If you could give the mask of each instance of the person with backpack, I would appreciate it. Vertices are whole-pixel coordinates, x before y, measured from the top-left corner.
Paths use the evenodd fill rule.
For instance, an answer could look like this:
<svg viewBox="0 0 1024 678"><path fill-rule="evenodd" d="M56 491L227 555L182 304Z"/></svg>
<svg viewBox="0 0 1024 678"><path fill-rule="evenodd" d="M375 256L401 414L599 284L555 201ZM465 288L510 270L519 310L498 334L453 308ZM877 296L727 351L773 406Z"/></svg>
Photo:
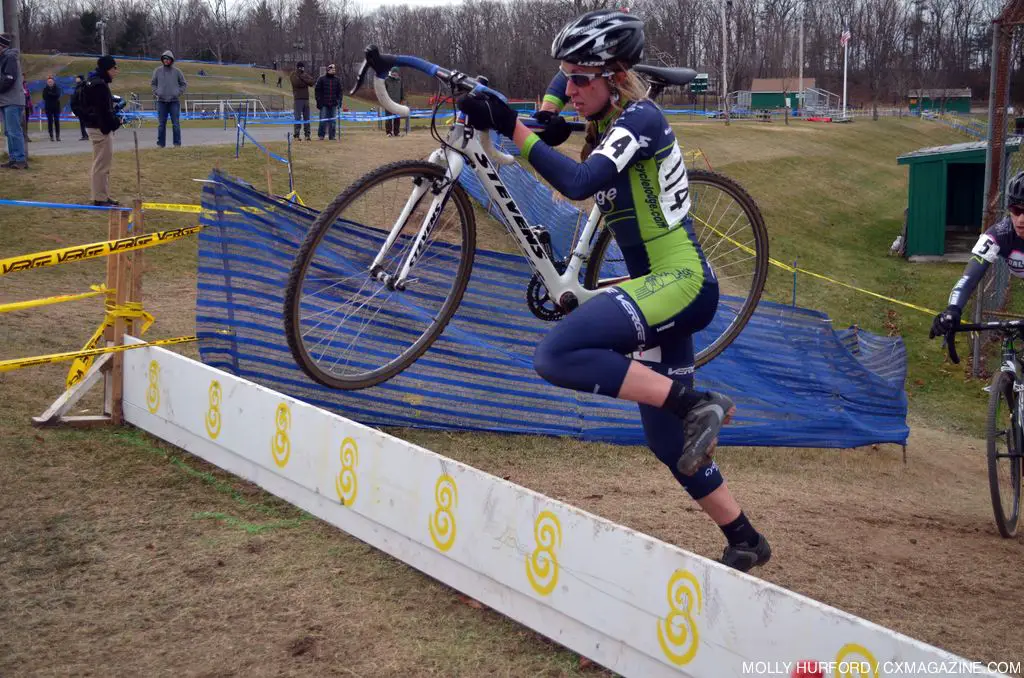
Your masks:
<svg viewBox="0 0 1024 678"><path fill-rule="evenodd" d="M341 82L336 76L335 64L329 64L326 70L326 74L317 79L314 89L314 93L319 116L318 139L323 141L326 129L330 141L335 139L337 111L342 102L342 87Z"/></svg>
<svg viewBox="0 0 1024 678"><path fill-rule="evenodd" d="M60 120L62 89L56 82L54 76L50 75L46 80L46 84L42 92L42 96L47 123L50 141L55 141L60 142Z"/></svg>
<svg viewBox="0 0 1024 678"><path fill-rule="evenodd" d="M84 122L78 114L73 104L72 107L72 112L78 119L81 133L80 140L85 141L89 140ZM79 74L75 76L75 80L72 97L70 98L74 99L74 94L78 89L80 85L84 84L85 80L84 76Z"/></svg>
<svg viewBox="0 0 1024 678"><path fill-rule="evenodd" d="M109 188L109 177L113 153L113 133L121 126L121 122L114 109L114 101L109 85L117 75L118 67L114 58L108 54L97 58L97 69L81 84L77 86L72 98L72 110L84 123L93 148L93 162L90 173L92 201L95 206L115 206L120 204L111 198Z"/></svg>
<svg viewBox="0 0 1024 678"><path fill-rule="evenodd" d="M171 50L165 50L161 56L162 65L155 68L151 80L151 85L158 112L157 146L164 148L166 144L166 126L168 115L171 120L173 139L173 146L181 147L180 111L180 98L187 89L187 83L180 69L174 66L174 56Z"/></svg>
<svg viewBox="0 0 1024 678"><path fill-rule="evenodd" d="M13 169L28 169L25 143L23 134L22 121L24 113L24 81L19 59L19 50L12 47L13 35L3 32L0 36L0 114L3 118L8 148L9 160L0 166Z"/></svg>

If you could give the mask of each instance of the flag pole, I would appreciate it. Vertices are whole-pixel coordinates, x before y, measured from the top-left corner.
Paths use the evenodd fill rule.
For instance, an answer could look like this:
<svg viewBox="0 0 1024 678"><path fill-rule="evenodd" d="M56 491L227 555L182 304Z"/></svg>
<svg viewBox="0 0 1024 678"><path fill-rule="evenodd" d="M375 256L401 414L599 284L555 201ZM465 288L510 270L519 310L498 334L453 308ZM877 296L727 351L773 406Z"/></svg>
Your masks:
<svg viewBox="0 0 1024 678"><path fill-rule="evenodd" d="M842 116L845 120L847 109L847 65L848 45L849 41L848 32L844 32L844 60L843 83L843 109Z"/></svg>

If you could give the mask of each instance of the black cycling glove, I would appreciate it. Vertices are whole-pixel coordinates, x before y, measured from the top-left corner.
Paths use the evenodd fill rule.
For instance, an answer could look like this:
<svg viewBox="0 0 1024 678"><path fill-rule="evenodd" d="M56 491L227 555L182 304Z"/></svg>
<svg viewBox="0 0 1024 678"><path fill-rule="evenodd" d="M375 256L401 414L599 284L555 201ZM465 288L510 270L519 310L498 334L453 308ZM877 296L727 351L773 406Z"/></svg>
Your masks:
<svg viewBox="0 0 1024 678"><path fill-rule="evenodd" d="M938 336L945 336L951 330L959 325L962 313L961 309L954 305L950 305L947 309L941 312L935 317L929 334L929 338L934 338Z"/></svg>
<svg viewBox="0 0 1024 678"><path fill-rule="evenodd" d="M469 124L475 129L483 131L493 129L505 136L511 138L515 130L518 118L518 113L496 96L486 92L466 95L458 99L457 104L458 109L469 116Z"/></svg>
<svg viewBox="0 0 1024 678"><path fill-rule="evenodd" d="M546 144L553 147L557 146L563 143L568 139L572 132L571 126L560 114L550 111L537 111L532 117L545 127L537 133L540 139Z"/></svg>

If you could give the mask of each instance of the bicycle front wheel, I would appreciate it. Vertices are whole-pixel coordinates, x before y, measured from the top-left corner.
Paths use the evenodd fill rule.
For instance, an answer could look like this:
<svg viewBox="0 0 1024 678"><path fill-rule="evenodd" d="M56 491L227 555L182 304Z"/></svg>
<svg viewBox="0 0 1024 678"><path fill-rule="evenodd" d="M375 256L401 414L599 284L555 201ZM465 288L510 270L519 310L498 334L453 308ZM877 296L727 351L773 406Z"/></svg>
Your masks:
<svg viewBox="0 0 1024 678"><path fill-rule="evenodd" d="M695 336L695 365L700 367L719 355L741 332L758 304L767 278L769 259L768 235L764 220L756 203L738 183L720 174L701 170L690 170L689 177L691 208L689 214L694 223L694 232L705 257L718 279L720 292L719 312L710 326ZM603 228L595 245L584 276L584 288L591 289L612 286L628 277L623 257L609 229Z"/></svg>
<svg viewBox="0 0 1024 678"><path fill-rule="evenodd" d="M285 296L284 321L289 347L298 365L314 380L332 388L350 390L367 388L391 379L418 359L440 335L459 305L470 277L475 247L475 219L466 190L446 178L444 167L421 161L403 161L384 166L362 177L334 200L315 220L292 266ZM403 285L394 283L410 256L414 262ZM420 247L413 251L417 236L425 227L428 235ZM384 256L371 272L373 261L384 250Z"/></svg>
<svg viewBox="0 0 1024 678"><path fill-rule="evenodd" d="M1022 473L1022 451L1019 445L1018 431L1021 423L1017 419L1017 394L1014 390L1015 378L1012 373L1001 371L994 376L990 389L990 400L987 425L987 453L990 491L996 525L1001 535L1008 539L1016 534L1021 508Z"/></svg>

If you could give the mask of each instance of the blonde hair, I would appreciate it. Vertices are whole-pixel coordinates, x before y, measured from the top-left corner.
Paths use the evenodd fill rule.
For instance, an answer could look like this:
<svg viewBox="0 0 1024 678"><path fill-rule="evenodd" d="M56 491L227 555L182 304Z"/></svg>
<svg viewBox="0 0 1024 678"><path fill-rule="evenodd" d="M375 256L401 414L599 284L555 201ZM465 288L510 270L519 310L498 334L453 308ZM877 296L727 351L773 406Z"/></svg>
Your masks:
<svg viewBox="0 0 1024 678"><path fill-rule="evenodd" d="M634 70L621 68L617 71L625 74L625 78L621 83L611 78L607 79L608 84L611 91L611 106L613 110L611 120L612 124L623 111L626 103L638 101L646 98L649 88L646 82ZM586 160L598 142L598 121L587 121L584 146L581 152L581 160Z"/></svg>

